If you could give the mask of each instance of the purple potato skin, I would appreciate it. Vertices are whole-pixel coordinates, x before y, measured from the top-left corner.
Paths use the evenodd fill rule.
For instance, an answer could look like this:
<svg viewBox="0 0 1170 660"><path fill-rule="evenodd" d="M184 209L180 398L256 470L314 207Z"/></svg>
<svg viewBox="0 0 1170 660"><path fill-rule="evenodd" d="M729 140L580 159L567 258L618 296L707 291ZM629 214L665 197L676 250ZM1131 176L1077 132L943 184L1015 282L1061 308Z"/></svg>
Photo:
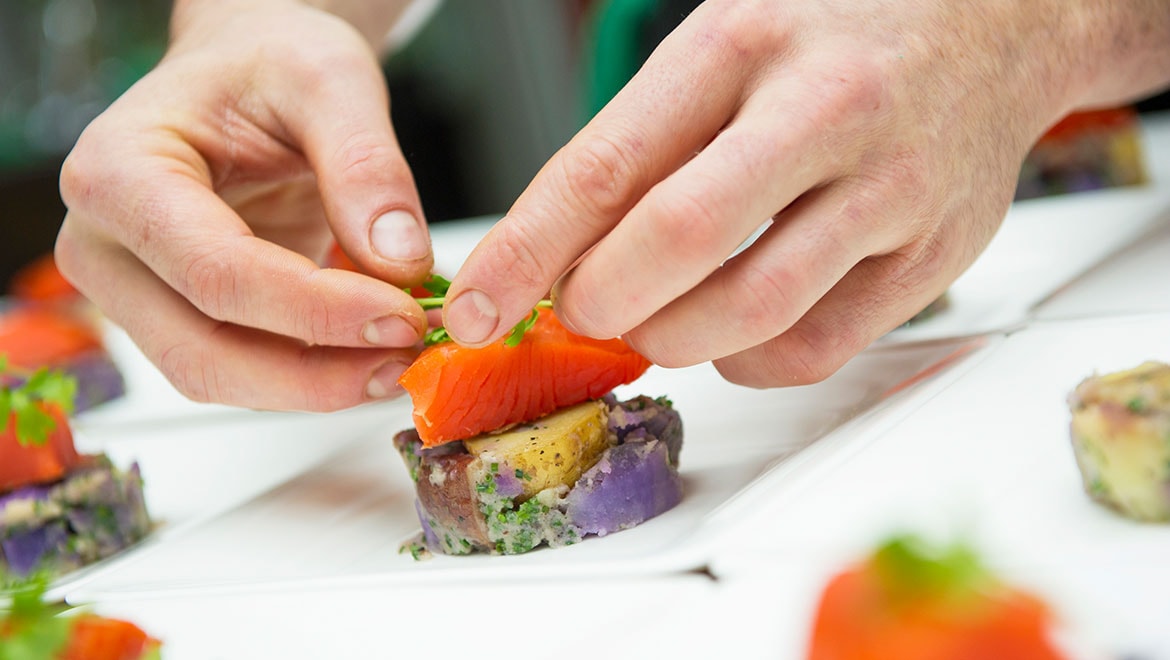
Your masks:
<svg viewBox="0 0 1170 660"><path fill-rule="evenodd" d="M682 500L683 486L676 464L670 464L668 445L656 439L648 442L634 442L613 447L604 454L601 460L583 475L572 489L566 499L566 514L570 522L581 530L582 534L603 535L633 527L674 507Z"/></svg>
<svg viewBox="0 0 1170 660"><path fill-rule="evenodd" d="M62 547L67 543L69 535L64 521L56 521L38 527L22 530L0 542L0 549L7 564L7 569L10 574L19 577L27 576L40 566L43 558L57 548Z"/></svg>
<svg viewBox="0 0 1170 660"><path fill-rule="evenodd" d="M424 533L416 542L442 554L465 554L476 551L513 555L543 544L555 547L572 544L591 534L599 536L631 528L676 506L683 498L683 485L677 469L684 434L680 417L667 400L641 396L619 403L611 394L604 399L609 408L607 427L614 444L557 500L532 507L536 500L520 502L523 486L511 473L492 474L488 483L475 481L484 474L459 442L424 450L414 429L400 432L393 439L416 485L416 510Z"/></svg>
<svg viewBox="0 0 1170 660"><path fill-rule="evenodd" d="M125 394L125 383L120 370L105 351L93 351L72 359L62 367L77 379L78 389L75 398L74 412L79 413L106 402L119 398Z"/></svg>
<svg viewBox="0 0 1170 660"><path fill-rule="evenodd" d="M125 393L125 382L121 371L106 351L98 349L90 351L74 356L63 362L51 366L64 372L76 379L77 389L74 398L74 414L89 410L99 405L122 397ZM16 379L13 384L19 386L24 380Z"/></svg>
<svg viewBox="0 0 1170 660"><path fill-rule="evenodd" d="M21 578L37 570L45 570L52 574L63 574L117 553L145 537L152 525L143 496L143 482L137 463L124 471L116 469L106 456L88 456L80 467L57 483L22 487L0 496L0 588L4 577Z"/></svg>
<svg viewBox="0 0 1170 660"><path fill-rule="evenodd" d="M482 516L478 514L478 500L470 479L468 468L475 459L467 453L449 453L432 460L423 460L420 466L416 491L420 515L420 520L437 541L435 528L442 529L459 528L470 542L485 546L489 544L488 531ZM431 478L441 473L442 479Z"/></svg>

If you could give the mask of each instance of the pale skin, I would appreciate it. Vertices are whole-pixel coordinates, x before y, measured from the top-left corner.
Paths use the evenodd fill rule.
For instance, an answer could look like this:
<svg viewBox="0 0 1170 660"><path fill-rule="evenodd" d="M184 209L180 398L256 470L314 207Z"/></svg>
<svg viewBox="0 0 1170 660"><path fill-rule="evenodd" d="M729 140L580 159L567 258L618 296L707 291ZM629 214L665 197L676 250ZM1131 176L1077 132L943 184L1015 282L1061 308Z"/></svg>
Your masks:
<svg viewBox="0 0 1170 660"><path fill-rule="evenodd" d="M478 347L503 335L551 290L561 320L581 334L622 337L656 363L672 368L709 361L730 381L760 387L816 383L941 294L984 248L1004 217L1023 155L1043 130L1071 110L1137 99L1170 83L1170 0L1027 0L960 3L931 0L707 0L662 44L632 82L547 164L455 276L443 320L456 341ZM396 3L339 0L318 10L293 0L205 1L177 5L173 45L163 63L86 130L62 172L62 193L69 210L57 247L58 263L68 277L128 332L179 389L192 398L257 407L332 410L396 394L393 382L412 356L426 320L421 309L398 288L420 282L432 264L423 212L388 119L386 95L372 46L399 14ZM331 234L370 276L317 268ZM769 218L772 224L749 249L729 259L732 252Z"/></svg>
<svg viewBox="0 0 1170 660"><path fill-rule="evenodd" d="M414 347L427 323L423 312L400 287L421 282L433 266L429 240L417 191L390 124L387 95L375 48L408 1L379 3L318 3L338 15L292 0L194 0L175 4L171 47L161 63L85 130L63 168L60 186L68 211L55 252L61 272L128 333L181 392L193 399L269 409L334 410L399 393L395 381L416 354ZM333 236L371 277L318 267ZM364 35L337 14L366 27Z"/></svg>

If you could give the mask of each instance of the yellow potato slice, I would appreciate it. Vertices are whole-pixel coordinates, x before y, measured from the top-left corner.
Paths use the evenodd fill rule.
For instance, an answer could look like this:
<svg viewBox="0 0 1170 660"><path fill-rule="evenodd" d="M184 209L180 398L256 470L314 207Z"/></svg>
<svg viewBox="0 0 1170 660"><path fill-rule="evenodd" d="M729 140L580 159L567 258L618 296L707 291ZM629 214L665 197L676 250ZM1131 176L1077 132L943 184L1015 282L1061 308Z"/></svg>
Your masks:
<svg viewBox="0 0 1170 660"><path fill-rule="evenodd" d="M486 465L497 464L499 472L514 474L523 484L525 499L547 488L563 484L571 487L584 472L595 464L609 444L607 429L607 407L600 401L589 401L560 410L530 423L514 427L506 431L484 435L464 441L466 449Z"/></svg>

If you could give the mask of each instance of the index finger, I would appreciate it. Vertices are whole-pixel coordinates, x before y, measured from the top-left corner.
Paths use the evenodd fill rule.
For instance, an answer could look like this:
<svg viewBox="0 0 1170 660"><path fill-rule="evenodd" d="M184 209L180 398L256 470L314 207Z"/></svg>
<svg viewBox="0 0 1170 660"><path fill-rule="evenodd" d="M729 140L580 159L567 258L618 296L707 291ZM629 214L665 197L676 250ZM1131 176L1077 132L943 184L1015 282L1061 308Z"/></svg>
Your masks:
<svg viewBox="0 0 1170 660"><path fill-rule="evenodd" d="M496 224L468 258L453 280L444 312L445 328L456 341L472 347L492 342L526 315L578 258L607 234L652 186L679 167L717 133L737 107L744 68L723 66L730 55L717 44L706 44L707 52L694 52L691 57L654 57L605 108L543 167L503 219ZM668 50L695 46L681 36L671 36L662 46Z"/></svg>
<svg viewBox="0 0 1170 660"><path fill-rule="evenodd" d="M103 233L124 245L154 272L210 318L300 339L310 344L338 346L410 346L418 340L426 323L422 311L409 295L388 284L356 273L319 268L305 256L255 237L240 217L210 189L208 182L181 157L141 156L126 159L100 173L77 171L67 163L62 172L62 194L69 208L84 207Z"/></svg>

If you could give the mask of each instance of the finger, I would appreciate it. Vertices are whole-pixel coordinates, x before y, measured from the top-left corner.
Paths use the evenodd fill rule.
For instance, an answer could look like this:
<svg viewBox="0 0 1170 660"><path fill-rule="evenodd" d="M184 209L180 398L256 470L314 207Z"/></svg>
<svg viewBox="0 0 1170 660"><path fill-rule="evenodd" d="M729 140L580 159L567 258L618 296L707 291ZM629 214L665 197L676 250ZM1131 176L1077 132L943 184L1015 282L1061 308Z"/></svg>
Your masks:
<svg viewBox="0 0 1170 660"><path fill-rule="evenodd" d="M594 337L621 336L710 276L761 224L806 192L824 182L841 164L840 154L819 158L816 146L826 138L808 129L809 123L784 121L761 102L748 102L731 125L724 129L702 152L647 193L625 218L556 285L557 312L562 321L577 332ZM801 80L792 79L775 82L755 93L759 99L781 94L792 101L808 95ZM614 287L614 282L631 283Z"/></svg>
<svg viewBox="0 0 1170 660"><path fill-rule="evenodd" d="M610 231L647 191L708 143L733 114L748 73L743 67L726 66L730 56L727 43L695 42L683 30L668 38L637 75L597 116L544 166L510 210L475 249L454 278L444 316L447 329L458 342L474 346L490 342L520 320L582 254Z"/></svg>
<svg viewBox="0 0 1170 660"><path fill-rule="evenodd" d="M889 252L900 244L907 224L883 222L883 217L904 217L904 211L877 202L859 190L861 183L846 178L810 192L776 216L771 226L751 245L732 258L700 284L665 307L624 336L633 347L654 362L667 367L681 367L730 355L764 342L786 331L860 261L871 255Z"/></svg>
<svg viewBox="0 0 1170 660"><path fill-rule="evenodd" d="M426 323L421 309L411 297L395 287L357 273L319 268L308 258L253 236L241 219L178 159L155 158L128 160L97 175L82 175L65 166L62 176L62 192L68 207L89 209L86 221L98 225L107 235L130 250L170 286L212 319L295 338L314 345L410 347L420 338Z"/></svg>
<svg viewBox="0 0 1170 660"><path fill-rule="evenodd" d="M57 244L56 259L66 277L134 339L144 353L183 394L197 401L226 403L254 408L322 411L335 410L401 394L395 382L414 357L414 349L367 349L309 346L293 339L217 321L206 316L168 286L124 248L84 236L75 217L67 216Z"/></svg>
<svg viewBox="0 0 1170 660"><path fill-rule="evenodd" d="M822 381L879 338L903 323L942 294L961 269L935 249L936 243L927 243L914 253L900 252L863 260L786 332L757 346L715 361L716 368L729 381L747 386L762 387L805 385Z"/></svg>
<svg viewBox="0 0 1170 660"><path fill-rule="evenodd" d="M430 240L415 182L392 129L385 80L371 53L357 48L342 55L304 63L298 76L282 68L269 73L275 98L296 99L275 109L294 143L300 144L316 175L326 215L337 240L348 256L365 271L402 287L420 283L430 273L433 263Z"/></svg>

